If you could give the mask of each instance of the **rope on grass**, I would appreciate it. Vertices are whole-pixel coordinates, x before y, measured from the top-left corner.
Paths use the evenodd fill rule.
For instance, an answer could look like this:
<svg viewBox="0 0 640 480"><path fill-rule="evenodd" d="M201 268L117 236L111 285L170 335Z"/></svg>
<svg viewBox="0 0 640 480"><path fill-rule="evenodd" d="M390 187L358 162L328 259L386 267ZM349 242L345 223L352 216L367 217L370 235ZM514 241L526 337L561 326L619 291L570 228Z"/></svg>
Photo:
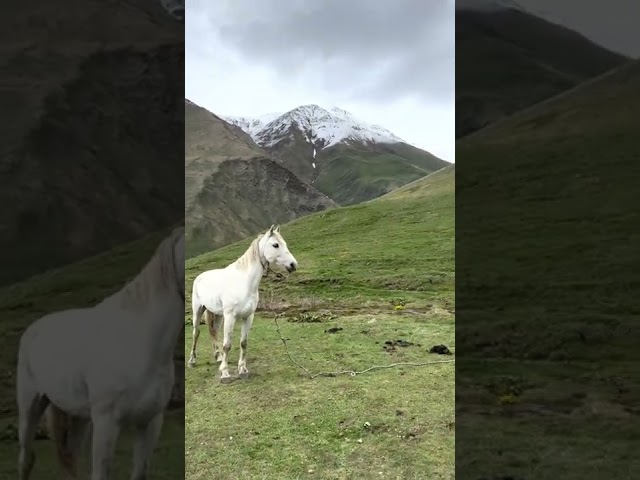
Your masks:
<svg viewBox="0 0 640 480"><path fill-rule="evenodd" d="M292 363L304 371L310 379L322 376L327 377L335 377L339 375L349 374L352 377L375 370L392 368L402 366L409 366L416 367L429 365L455 362L455 359L424 362L402 362L385 365L374 365L361 371L347 370L328 372L311 373L308 369L298 362L294 360L289 352L287 341L282 334L280 328L278 321L278 318L284 315L282 312L274 316L274 320L277 332L284 346L285 353L290 361Z"/></svg>

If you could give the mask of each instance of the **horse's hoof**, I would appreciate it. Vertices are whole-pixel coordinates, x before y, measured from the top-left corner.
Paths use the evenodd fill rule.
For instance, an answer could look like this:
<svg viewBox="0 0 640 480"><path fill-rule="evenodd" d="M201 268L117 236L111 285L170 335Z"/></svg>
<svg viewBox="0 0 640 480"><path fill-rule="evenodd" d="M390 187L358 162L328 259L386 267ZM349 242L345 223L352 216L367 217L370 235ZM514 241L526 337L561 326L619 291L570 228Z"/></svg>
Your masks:
<svg viewBox="0 0 640 480"><path fill-rule="evenodd" d="M220 379L220 383L223 384L228 384L232 382L233 381L233 377L229 376L221 376Z"/></svg>
<svg viewBox="0 0 640 480"><path fill-rule="evenodd" d="M248 379L249 377L249 372L241 372L243 373L239 373L238 376L239 379Z"/></svg>
<svg viewBox="0 0 640 480"><path fill-rule="evenodd" d="M188 362L188 367L190 368L194 368L196 366L196 362Z"/></svg>

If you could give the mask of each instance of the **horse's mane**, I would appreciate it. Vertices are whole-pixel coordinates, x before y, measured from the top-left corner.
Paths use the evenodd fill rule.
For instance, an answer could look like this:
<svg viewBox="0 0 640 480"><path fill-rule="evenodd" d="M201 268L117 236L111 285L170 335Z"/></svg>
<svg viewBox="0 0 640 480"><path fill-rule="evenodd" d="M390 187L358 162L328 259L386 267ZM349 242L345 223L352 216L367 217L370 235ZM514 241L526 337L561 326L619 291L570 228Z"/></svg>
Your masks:
<svg viewBox="0 0 640 480"><path fill-rule="evenodd" d="M136 277L125 285L118 293L123 306L127 306L138 307L145 304L156 290L161 289L171 289L177 284L174 254L174 247L180 236L184 235L184 227L181 226L174 229L171 234L164 239L157 248L153 256Z"/></svg>
<svg viewBox="0 0 640 480"><path fill-rule="evenodd" d="M260 234L253 240L249 247L232 265L234 265L238 268L243 270L248 268L254 262L260 263L260 257L259 244L260 240L264 237L264 234Z"/></svg>

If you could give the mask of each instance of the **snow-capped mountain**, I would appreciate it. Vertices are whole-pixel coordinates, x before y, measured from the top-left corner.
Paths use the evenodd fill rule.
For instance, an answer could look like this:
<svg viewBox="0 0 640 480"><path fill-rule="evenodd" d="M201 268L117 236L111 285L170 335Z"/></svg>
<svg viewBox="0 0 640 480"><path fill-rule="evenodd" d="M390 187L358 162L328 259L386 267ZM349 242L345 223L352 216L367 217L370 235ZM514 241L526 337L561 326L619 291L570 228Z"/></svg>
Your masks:
<svg viewBox="0 0 640 480"><path fill-rule="evenodd" d="M326 109L316 105L303 105L281 114L273 113L252 118L223 116L223 120L243 130L269 156L303 181L312 185L340 205L348 205L372 199L408 182L412 181L449 164L424 150L409 144L385 128L359 119L349 112L336 107Z"/></svg>
<svg viewBox="0 0 640 480"><path fill-rule="evenodd" d="M282 114L272 113L253 118L241 117L222 117L227 121L239 127L251 136L258 145L270 149L291 136L294 128L302 133L306 140L317 149L324 149L342 143L406 143L399 137L388 130L378 125L373 125L356 118L350 113L342 109L334 107L328 110L316 105L304 105Z"/></svg>
<svg viewBox="0 0 640 480"><path fill-rule="evenodd" d="M269 113L255 117L245 117L241 116L235 117L221 117L226 121L241 128L246 133L250 135L255 141L260 131L265 128L265 126L282 115L282 113Z"/></svg>

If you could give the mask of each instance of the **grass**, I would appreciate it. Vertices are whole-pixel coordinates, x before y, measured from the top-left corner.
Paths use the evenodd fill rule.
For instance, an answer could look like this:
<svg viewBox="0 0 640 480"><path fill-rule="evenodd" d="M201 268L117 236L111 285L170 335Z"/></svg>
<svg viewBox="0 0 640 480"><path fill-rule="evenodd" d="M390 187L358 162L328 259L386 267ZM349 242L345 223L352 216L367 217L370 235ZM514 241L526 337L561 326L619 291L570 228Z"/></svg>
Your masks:
<svg viewBox="0 0 640 480"><path fill-rule="evenodd" d="M288 361L271 318L260 314L252 327L249 351L250 380L223 386L219 384L217 364L212 364L210 343L204 339L198 351L200 365L186 373L186 479L274 478L290 479L301 478L453 478L454 421L453 416L454 385L453 380L454 364L389 369L354 377L318 378L311 380L302 376L302 371ZM442 343L453 346L454 328L450 316L418 316L366 314L343 316L329 322L307 323L280 321L282 334L289 339L289 352L296 361L315 371L357 370L397 362L421 362L429 360L428 347ZM384 342L398 338L410 339L421 346L399 348L392 355L383 350ZM327 328L340 325L344 330L335 334L323 333ZM187 341L186 355L191 348Z"/></svg>
<svg viewBox="0 0 640 480"><path fill-rule="evenodd" d="M456 151L457 163L474 167L457 169L457 270L458 303L456 341L461 358L456 371L456 404L459 433L457 466L462 480L499 475L529 478L639 478L640 463L623 444L635 439L639 411L635 402L640 391L636 368L639 302L636 291L640 281L637 235L639 195L635 180L640 173L634 111L640 106L640 65L637 61L614 74L459 141Z"/></svg>
<svg viewBox="0 0 640 480"><path fill-rule="evenodd" d="M66 267L48 272L0 290L0 334L3 339L3 344L0 350L0 360L5 367L1 370L0 419L0 478L16 478L17 444L15 390L15 371L18 343L21 334L29 324L44 314L69 308L93 305L122 286L128 279L132 278L149 259L166 232L159 232L146 238ZM184 423L183 408L169 411L158 449L154 457L153 478L164 479L182 478L184 470ZM35 442L37 460L32 476L33 480L48 479L59 472L53 444L50 440L42 439ZM119 444L115 467L116 478L126 478L131 468L130 438L126 433Z"/></svg>
<svg viewBox="0 0 640 480"><path fill-rule="evenodd" d="M185 461L184 454L184 409L169 411L166 416L162 434L152 460L151 478L162 480L172 480L178 478L183 478ZM53 478L62 478L62 471L59 467L53 443L48 440L38 440L36 444L36 461L30 480L49 480ZM130 432L124 431L119 440L116 452L113 474L114 478L129 478L131 473L133 444ZM5 478L17 478L17 466L18 450L17 443L13 438L3 439L3 451L0 457L0 477ZM82 474L87 475L90 467L90 450L86 447L79 462L79 470Z"/></svg>
<svg viewBox="0 0 640 480"><path fill-rule="evenodd" d="M355 151L335 155L323 161L321 172L313 185L341 205L347 205L356 204L379 196L397 187L426 175L429 172L411 164L405 159L397 155L388 153L373 153L361 154Z"/></svg>
<svg viewBox="0 0 640 480"><path fill-rule="evenodd" d="M272 274L262 281L262 305L274 311L279 308L296 309L330 307L335 310L357 310L363 307L391 309L396 301L403 301L406 306L424 312L435 305L453 309L454 275L453 271L454 255L453 242L455 231L454 221L453 170L450 166L447 174L442 177L447 186L435 186L427 182L419 194L390 196L364 204L317 213L292 222L283 227L283 234L300 265L300 271L286 279ZM253 239L252 237L230 246L189 259L186 266L187 286L203 270L230 263L243 253Z"/></svg>
<svg viewBox="0 0 640 480"><path fill-rule="evenodd" d="M467 10L456 10L456 138L460 138L499 119L566 90L625 61L624 57L604 49L573 31L535 16L512 10L486 12Z"/></svg>
<svg viewBox="0 0 640 480"><path fill-rule="evenodd" d="M273 478L349 479L354 478L450 479L454 477L454 363L378 370L358 376L318 377L312 380L288 359L272 319L276 311L285 314L279 323L292 357L313 372L358 369L404 361L420 362L454 358L427 353L431 345L444 344L454 351L454 256L453 171L439 179L447 185L439 188L425 178L424 187L378 199L365 204L318 213L283 226L282 231L301 268L294 275L278 277L273 273L262 282L260 308L249 337L250 379L219 385L217 366L212 363L211 347L204 327L198 350L199 364L186 372L186 479ZM250 239L187 261L187 286L201 271L230 263L247 248ZM386 351L384 342L400 339L420 344ZM190 312L186 312L186 351L190 350ZM238 351L236 331L230 364L235 368ZM325 333L330 327L342 327L337 333Z"/></svg>
<svg viewBox="0 0 640 480"><path fill-rule="evenodd" d="M447 165L447 163L422 150L404 144L374 145L366 148L337 146L319 155L318 174L313 185L342 206L357 204L380 196L407 183L411 182Z"/></svg>
<svg viewBox="0 0 640 480"><path fill-rule="evenodd" d="M300 179L312 185L341 206L351 205L376 198L404 184L417 179L448 165L448 163L425 151L407 144L399 143L383 144L363 143L339 144L323 149L318 149L317 156L313 162L313 147L307 140L306 135L294 128L288 140L280 142L270 150L271 155L277 159Z"/></svg>

